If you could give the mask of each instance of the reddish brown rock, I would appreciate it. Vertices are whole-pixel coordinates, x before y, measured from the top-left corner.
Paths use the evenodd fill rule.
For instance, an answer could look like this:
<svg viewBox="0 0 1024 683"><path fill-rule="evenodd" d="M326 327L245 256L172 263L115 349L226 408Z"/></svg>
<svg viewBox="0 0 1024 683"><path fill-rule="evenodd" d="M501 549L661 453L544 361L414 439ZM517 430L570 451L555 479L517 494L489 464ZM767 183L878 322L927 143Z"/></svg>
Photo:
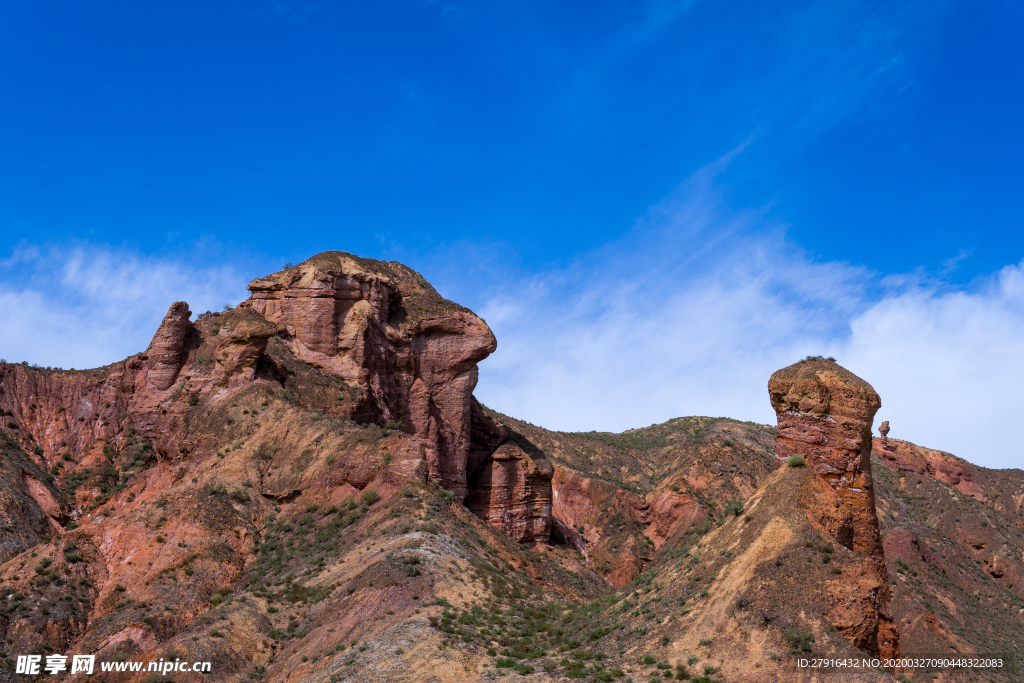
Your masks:
<svg viewBox="0 0 1024 683"><path fill-rule="evenodd" d="M653 557L653 546L643 534L643 522L649 507L648 502L635 493L562 465L556 465L552 481L552 496L553 534L558 540L579 550L611 585L621 587L641 573L645 564Z"/></svg>
<svg viewBox="0 0 1024 683"><path fill-rule="evenodd" d="M528 440L490 421L472 398L478 362L495 348L494 336L480 318L441 297L410 268L335 253L318 256L297 268L256 282L250 305L190 319L186 303L172 305L146 352L99 369L71 372L0 363L0 582L10 589L34 593L46 610L0 614L0 629L12 651L34 651L43 639L51 651L149 657L166 656L173 642L195 643L196 617L208 611L216 595L237 584L254 557L253 548L277 514L349 506L345 524L356 524L377 495L390 496L405 485L413 497L439 495L431 485L410 486L409 478L434 480L464 498L469 465L476 487L469 499L476 513L528 545L548 542L551 525L551 464ZM244 625L210 641L216 652L204 650L232 676L270 659L277 645L267 636L269 616L245 605ZM75 601L65 605L66 586L75 586ZM148 604L169 607L150 615ZM451 514L466 514L462 506L451 506Z"/></svg>
<svg viewBox="0 0 1024 683"><path fill-rule="evenodd" d="M64 512L58 500L59 493L53 485L45 481L45 476L37 464L20 452L9 448L0 448L3 455L0 459L0 563L37 544L59 527L56 520L64 518Z"/></svg>
<svg viewBox="0 0 1024 683"><path fill-rule="evenodd" d="M863 555L863 570L854 585L847 583L829 599L833 623L849 641L862 650L888 655L898 652L897 634L892 620L887 572L875 508L870 456L872 420L881 403L878 395L869 384L833 361L822 359L807 359L773 373L768 385L772 405L777 414L776 457L781 467L791 456L800 455L815 473L818 484L799 501L810 520L838 543Z"/></svg>
<svg viewBox="0 0 1024 683"><path fill-rule="evenodd" d="M510 536L518 541L535 545L548 543L551 535L551 479L553 471L551 463L535 448L529 453L517 443L509 441L499 446L469 479L469 491L465 503L470 510L496 527L504 529Z"/></svg>
<svg viewBox="0 0 1024 683"><path fill-rule="evenodd" d="M975 466L948 453L918 446L909 442L896 439L888 440L879 439L875 441L875 453L894 469L900 472L917 474L930 477L948 485L986 505L990 503L981 486L975 482Z"/></svg>
<svg viewBox="0 0 1024 683"><path fill-rule="evenodd" d="M462 500L466 494L466 472L471 430L470 403L478 376L477 363L495 350L496 340L485 322L471 312L441 297L421 276L401 264L364 259L342 252L324 252L301 264L250 283L251 297L243 305L278 326L279 334L296 356L363 389L364 399L353 417L369 422L398 421L419 438L428 473Z"/></svg>
<svg viewBox="0 0 1024 683"><path fill-rule="evenodd" d="M204 414L218 406L225 389L236 389L256 380L269 339L276 334L294 356L343 380L341 387L355 402L331 405L334 414L364 423L399 423L418 443L397 454L405 475L431 477L463 501L467 492L467 467L472 447L479 465L491 456L505 438L504 431L495 439L472 433L472 392L477 382L477 362L494 350L496 342L487 325L470 311L442 298L421 276L405 266L330 252L251 283L252 297L236 310L202 316L193 323L186 302L172 304L146 352L99 370L80 372L53 372L8 365L0 379L0 391L8 393L13 417L26 422L26 431L43 446L39 464L49 469L63 448L74 454L74 462L84 462L102 441L132 425L151 438L158 454L171 459L216 446L195 441L186 425L191 407ZM493 499L505 501L484 517L509 519L500 526L520 529L514 534L535 543L546 539L550 504L550 464L517 455L503 461L494 481L507 478L509 487ZM264 377L275 384L284 380L284 369L270 363ZM527 488L514 491L513 478Z"/></svg>
<svg viewBox="0 0 1024 683"><path fill-rule="evenodd" d="M484 408L474 399L471 406L471 441L468 459L468 494L464 503L473 513L505 531L517 541L537 545L549 543L552 529L552 482L553 467L543 452L521 435L513 432L491 419Z"/></svg>
<svg viewBox="0 0 1024 683"><path fill-rule="evenodd" d="M167 390L175 381L181 368L183 360L185 342L190 326L189 320L191 313L186 302L175 302L171 306L154 336L146 353L149 368L148 379L151 385L159 391Z"/></svg>
<svg viewBox="0 0 1024 683"><path fill-rule="evenodd" d="M255 379L257 362L262 355L269 339L276 331L275 326L253 312L245 309L236 309L217 322L220 326L215 337L213 357L217 364L217 373L216 384L223 386L240 386Z"/></svg>
<svg viewBox="0 0 1024 683"><path fill-rule="evenodd" d="M667 489L653 495L650 505L642 519L648 523L646 535L653 540L656 549L660 549L669 539L676 537L695 526L707 517L697 500L686 494Z"/></svg>

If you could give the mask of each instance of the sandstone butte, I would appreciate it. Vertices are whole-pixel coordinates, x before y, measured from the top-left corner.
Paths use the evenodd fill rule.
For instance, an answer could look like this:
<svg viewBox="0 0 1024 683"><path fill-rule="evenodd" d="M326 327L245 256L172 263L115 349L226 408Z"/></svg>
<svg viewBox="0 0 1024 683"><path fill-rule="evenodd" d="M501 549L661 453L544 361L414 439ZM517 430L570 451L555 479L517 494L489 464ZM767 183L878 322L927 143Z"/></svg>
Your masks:
<svg viewBox="0 0 1024 683"><path fill-rule="evenodd" d="M807 359L777 371L770 378L768 388L778 421L775 453L780 466L785 466L790 458L801 455L821 483L812 494L799 500L808 517L838 544L863 554L864 560L859 572L831 582L826 588L831 621L843 635L860 649L887 657L899 654L898 635L892 619L888 578L876 510L871 464L872 421L882 402L872 386L830 359Z"/></svg>
<svg viewBox="0 0 1024 683"><path fill-rule="evenodd" d="M474 399L479 363L497 348L494 336L478 315L441 297L418 273L400 264L329 252L250 283L250 298L232 310L193 316L186 302L172 303L146 351L100 369L70 372L0 362L0 638L0 680L22 680L10 671L18 653L92 653L102 660L207 660L215 666L210 675L176 673L156 681L484 681L502 672L514 680L646 680L655 674L762 683L791 680L794 654L844 655L1011 650L1023 643L1024 473L979 469L948 454L889 438L872 466L871 422L881 402L869 385L829 360L809 359L774 373L768 385L778 428L720 418L682 418L621 434L552 432L495 412ZM871 670L850 680L893 681L893 672ZM977 597L994 589L1005 592L982 613ZM929 501L942 501L958 522L948 524ZM135 681L146 675L110 672L104 681ZM794 454L804 455L806 468L784 466Z"/></svg>

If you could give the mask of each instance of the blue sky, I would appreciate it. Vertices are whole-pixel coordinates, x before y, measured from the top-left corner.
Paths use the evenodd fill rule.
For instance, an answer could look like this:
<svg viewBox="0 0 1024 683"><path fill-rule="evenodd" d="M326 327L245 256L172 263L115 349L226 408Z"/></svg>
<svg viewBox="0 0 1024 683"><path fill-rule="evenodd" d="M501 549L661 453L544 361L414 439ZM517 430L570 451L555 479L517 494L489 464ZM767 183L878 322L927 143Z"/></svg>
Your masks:
<svg viewBox="0 0 1024 683"><path fill-rule="evenodd" d="M1007 406L1020 405L1024 375L1021 200L1024 177L1024 8L1014 2L480 2L295 3L230 0L223 2L4 3L0 10L0 303L8 314L0 357L61 366L105 364L144 347L168 303L184 298L198 311L243 299L246 281L327 248L404 261L420 270L445 293L483 314L499 336L499 351L483 365L478 395L494 407L552 428L618 430L693 412L771 421L764 384L771 371L805 353L831 352L878 387L894 434L1003 467L1024 460ZM959 427L964 394L975 397L970 435Z"/></svg>

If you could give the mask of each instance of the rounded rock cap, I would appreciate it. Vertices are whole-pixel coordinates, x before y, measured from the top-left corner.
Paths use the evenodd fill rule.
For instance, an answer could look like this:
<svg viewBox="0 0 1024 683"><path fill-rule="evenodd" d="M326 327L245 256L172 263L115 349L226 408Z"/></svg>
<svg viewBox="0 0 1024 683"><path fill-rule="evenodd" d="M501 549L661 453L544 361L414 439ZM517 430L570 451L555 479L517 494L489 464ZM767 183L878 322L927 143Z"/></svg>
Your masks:
<svg viewBox="0 0 1024 683"><path fill-rule="evenodd" d="M829 358L810 357L776 371L769 380L768 386L771 403L777 413L792 412L846 417L870 422L881 405L880 397L870 384Z"/></svg>

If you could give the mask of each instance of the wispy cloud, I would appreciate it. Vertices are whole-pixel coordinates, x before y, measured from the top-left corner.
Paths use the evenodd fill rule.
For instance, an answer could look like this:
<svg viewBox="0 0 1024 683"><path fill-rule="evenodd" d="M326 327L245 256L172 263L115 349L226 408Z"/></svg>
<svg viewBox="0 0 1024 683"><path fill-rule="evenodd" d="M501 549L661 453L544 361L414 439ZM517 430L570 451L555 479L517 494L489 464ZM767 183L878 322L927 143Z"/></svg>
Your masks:
<svg viewBox="0 0 1024 683"><path fill-rule="evenodd" d="M765 385L774 370L812 354L831 355L876 386L884 403L878 418L892 421L892 436L947 450L984 465L1008 467L1024 461L1014 418L1024 396L1024 263L1009 266L967 289L954 289L921 273L889 278L848 263L815 261L785 238L783 226L773 225L762 211L730 211L715 188L712 168L686 182L675 196L652 208L627 236L559 270L530 274L510 270L473 292L473 282L451 280L445 285L477 308L494 330L500 343L497 352L483 363L477 395L491 407L547 427L565 430L623 430L693 413L774 423Z"/></svg>
<svg viewBox="0 0 1024 683"><path fill-rule="evenodd" d="M144 349L171 302L187 300L194 312L216 309L225 303L237 303L245 294L247 278L230 267L200 267L178 259L154 257L87 244L65 249L22 245L0 264L0 310L4 310L5 324L0 327L0 356L10 361L24 360L41 365L82 368L103 365Z"/></svg>
<svg viewBox="0 0 1024 683"><path fill-rule="evenodd" d="M884 403L878 418L892 421L892 436L947 450L987 466L1018 466L1023 459L1016 424L1024 393L1024 263L1010 265L964 289L951 287L937 274L883 275L846 262L817 262L785 238L785 226L774 224L766 209L737 211L727 205L716 185L716 167L708 167L683 184L673 196L653 207L625 236L565 266L527 273L504 250L474 243L415 265L447 295L471 306L487 319L500 341L497 352L482 363L477 395L493 408L553 429L617 431L694 413L773 423L765 385L771 372L810 354L832 355L876 387ZM187 300L196 313L243 299L247 280L265 273L242 273L230 266L202 267L185 261L84 244L66 250L23 245L0 261L0 307L6 319L0 330L0 357L47 365L90 367L112 362L144 348L171 301Z"/></svg>

